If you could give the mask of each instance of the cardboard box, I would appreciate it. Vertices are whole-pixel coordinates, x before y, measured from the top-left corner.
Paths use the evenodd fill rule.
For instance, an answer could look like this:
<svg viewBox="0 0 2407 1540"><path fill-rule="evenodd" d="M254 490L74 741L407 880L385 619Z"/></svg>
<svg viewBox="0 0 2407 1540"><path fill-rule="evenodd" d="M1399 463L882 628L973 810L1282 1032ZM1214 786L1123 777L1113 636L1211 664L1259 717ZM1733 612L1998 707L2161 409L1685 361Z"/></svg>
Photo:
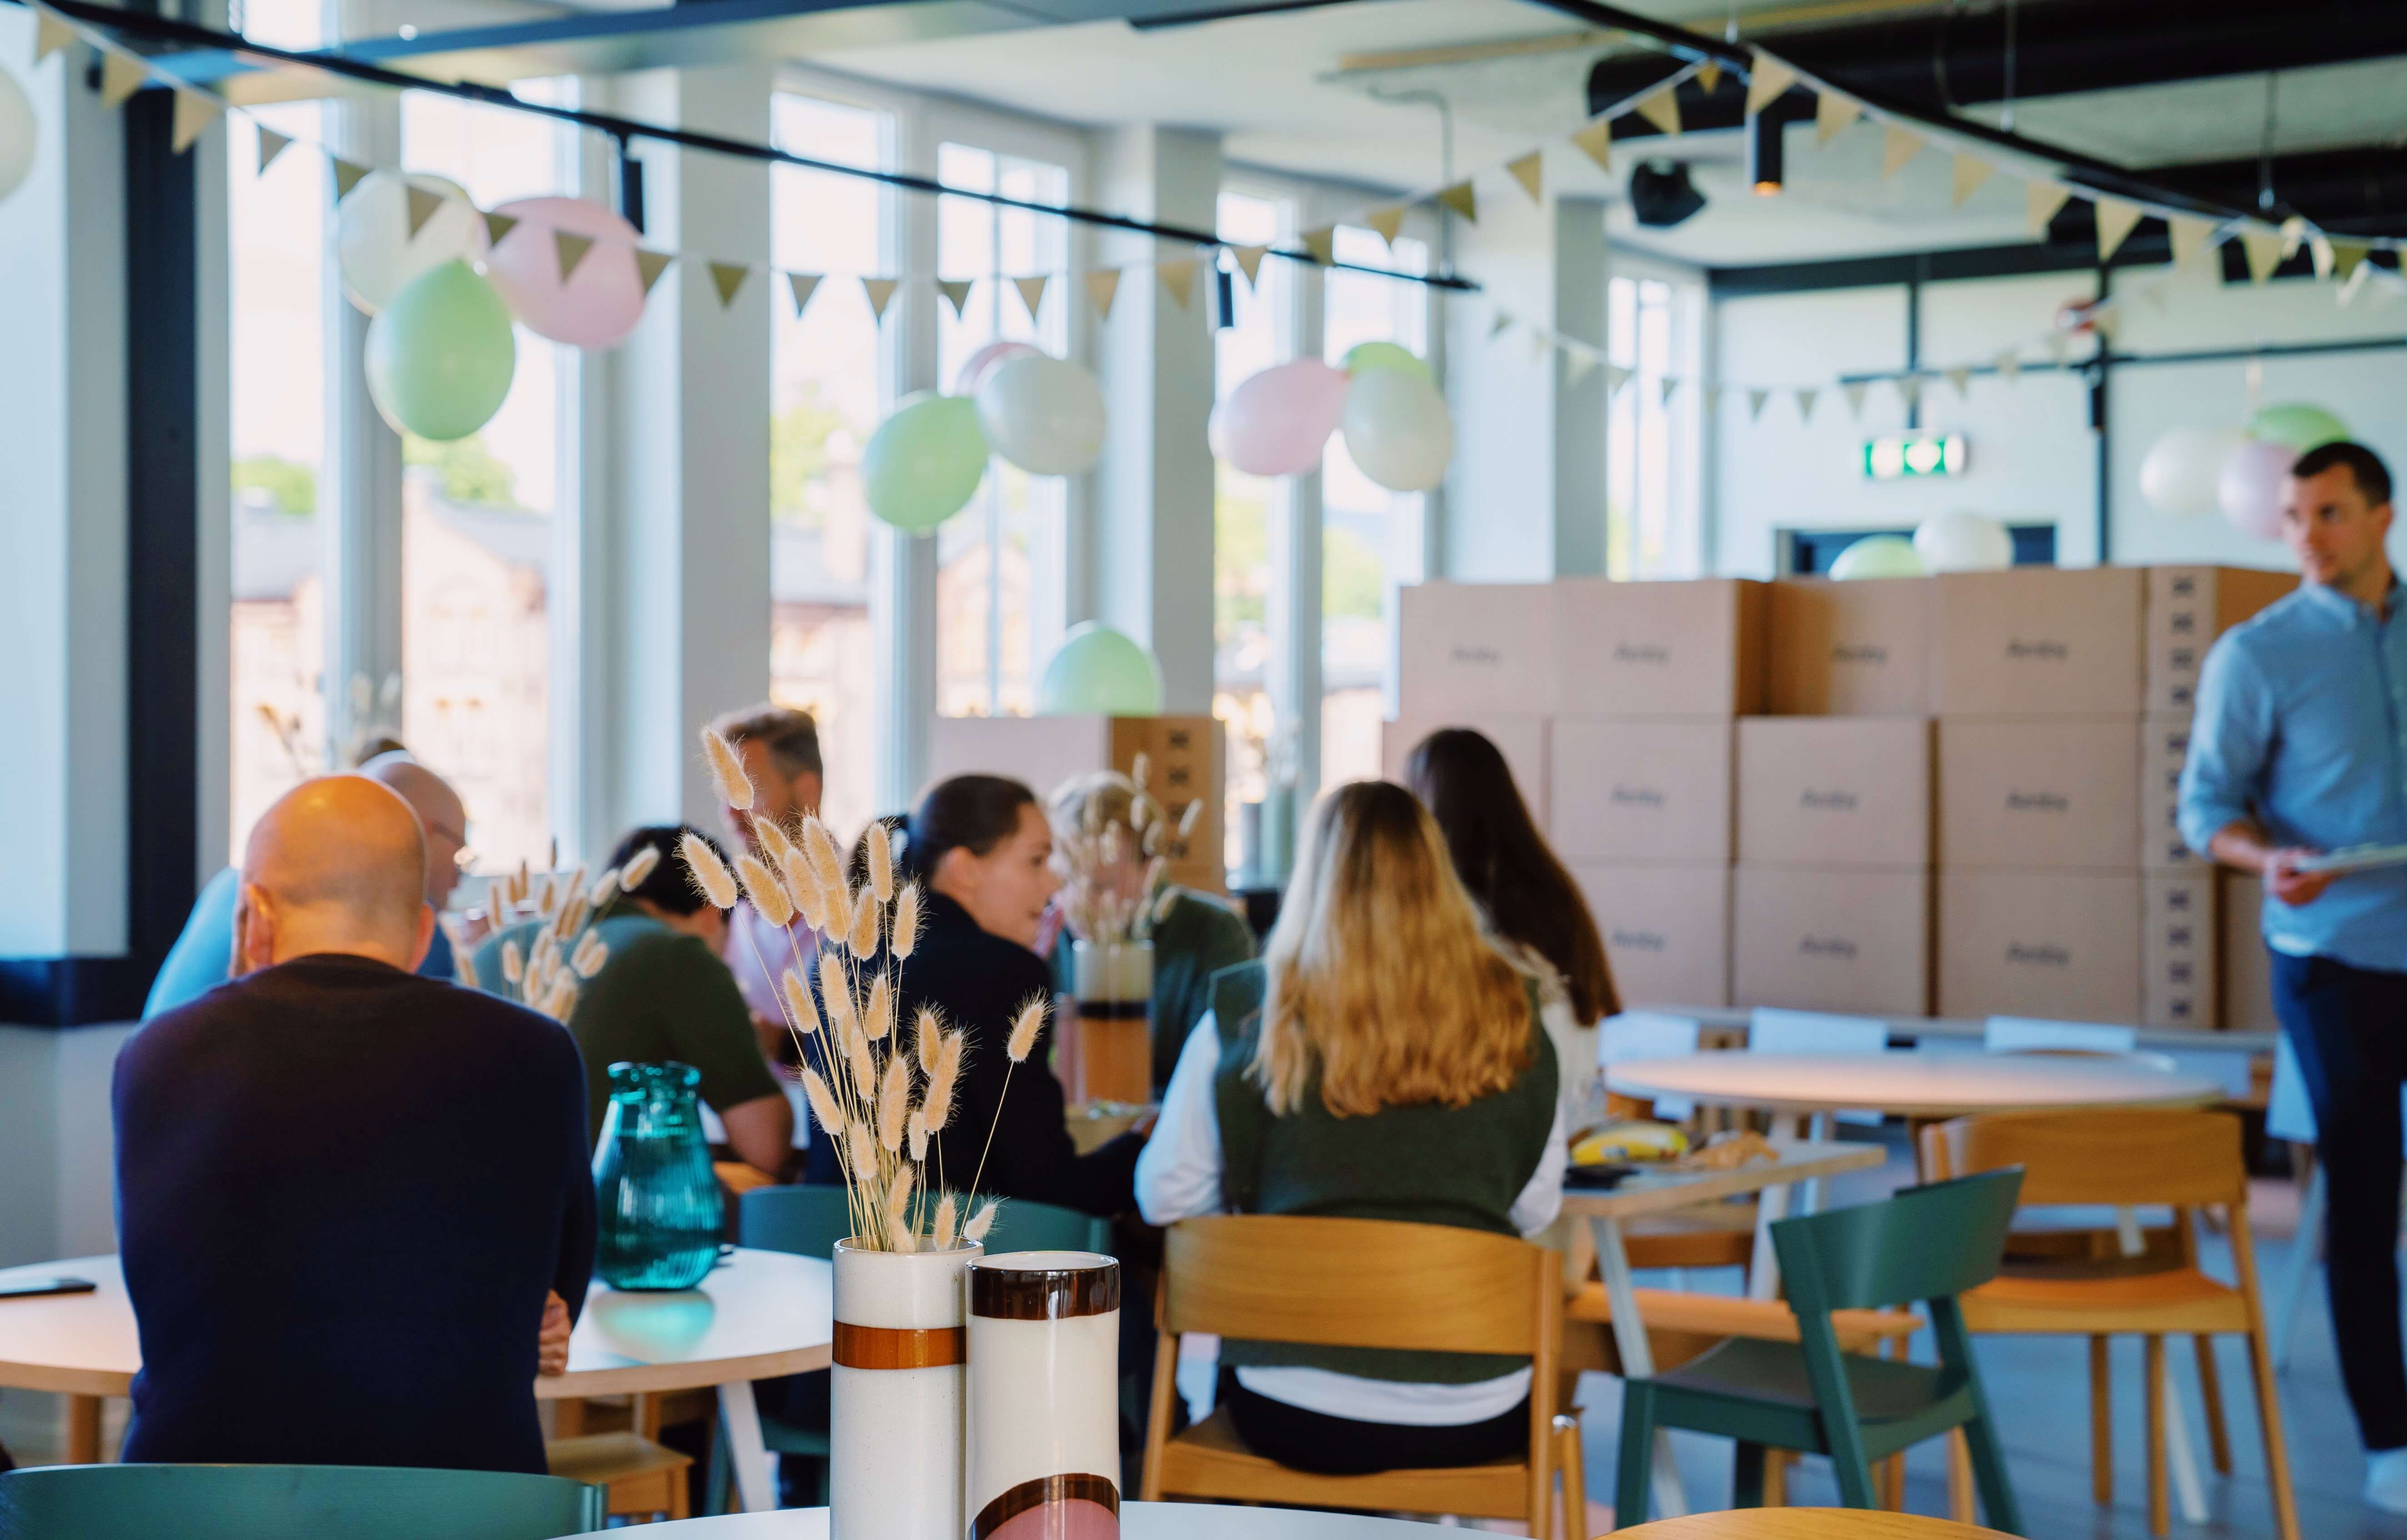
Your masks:
<svg viewBox="0 0 2407 1540"><path fill-rule="evenodd" d="M1635 865L1576 862L1571 867L1603 939L1617 988L1625 1010L1649 1006L1728 1006L1730 996L1730 868L1716 864Z"/></svg>
<svg viewBox="0 0 2407 1540"><path fill-rule="evenodd" d="M1417 715L1469 711L1514 714L1547 714L1557 710L1559 585L1547 584L1470 584L1440 582L1403 587L1399 599L1399 699L1403 713Z"/></svg>
<svg viewBox="0 0 2407 1540"><path fill-rule="evenodd" d="M2225 1027L2235 1030L2268 1031L2280 1027L2272 1000L2271 953L2261 935L2262 879L2226 869L2217 871L2222 886L2219 919L2222 987L2221 1019Z"/></svg>
<svg viewBox="0 0 2407 1540"><path fill-rule="evenodd" d="M1927 871L1875 871L1830 867L1747 867L1737 868L1732 928L1732 1001L1739 1005L1917 1016L1929 1013L1930 975L1930 881Z"/></svg>
<svg viewBox="0 0 2407 1540"><path fill-rule="evenodd" d="M1998 1014L2115 1024L2138 1024L2144 1005L2143 894L2140 875L2018 870L1949 870L1940 878L1937 1014L1947 1017L1978 1018Z"/></svg>
<svg viewBox="0 0 2407 1540"><path fill-rule="evenodd" d="M2141 867L2147 871L2169 873L2200 873L2212 869L2212 860L2189 850L2178 827L2179 783L2186 758L2192 720L2187 714L2152 714L2142 718L2140 765Z"/></svg>
<svg viewBox="0 0 2407 1540"><path fill-rule="evenodd" d="M1738 859L1745 863L1920 869L1930 865L1932 846L1932 740L1930 721L1923 718L1768 717L1743 718L1738 725Z"/></svg>
<svg viewBox="0 0 2407 1540"><path fill-rule="evenodd" d="M2146 617L2146 712L2162 713L2187 713L2195 709L2195 690L2207 650L2217 636L2294 590L2299 580L2294 573L2249 569L2200 566L2149 567Z"/></svg>
<svg viewBox="0 0 2407 1540"><path fill-rule="evenodd" d="M957 774L978 772L1004 775L1022 781L1043 799L1070 778L1106 769L1129 772L1140 752L1149 758L1149 789L1175 821L1199 797L1204 804L1189 841L1189 857L1168 868L1169 880L1204 891L1225 892L1224 760L1219 722L1210 715L996 717L938 717L933 719L930 738L930 784Z"/></svg>
<svg viewBox="0 0 2407 1540"><path fill-rule="evenodd" d="M2144 629L2145 570L2137 568L2020 568L1998 572L1950 573L1932 579L1936 708L1941 715L2040 716L2138 715L2144 700Z"/></svg>
<svg viewBox="0 0 2407 1540"><path fill-rule="evenodd" d="M1766 583L1734 579L1630 582L1574 577L1559 581L1556 626L1560 644L1557 711L1567 713L1649 716L1735 716L1761 710Z"/></svg>
<svg viewBox="0 0 2407 1540"><path fill-rule="evenodd" d="M1941 720L1939 727L1939 859L1944 867L2132 869L2139 866L2140 733L2136 718L2115 719Z"/></svg>
<svg viewBox="0 0 2407 1540"><path fill-rule="evenodd" d="M1382 776L1402 784L1406 783L1406 763L1413 749L1431 733L1446 728L1465 728L1485 735L1499 749L1531 815L1541 827L1545 827L1549 804L1548 762L1549 719L1542 715L1457 712L1417 714L1409 713L1381 724Z"/></svg>
<svg viewBox="0 0 2407 1540"><path fill-rule="evenodd" d="M2142 882L2144 911L2142 1022L2155 1026L2211 1029L2221 1025L2218 962L2221 940L2217 905L2218 884L2211 869L2189 874L2145 876Z"/></svg>
<svg viewBox="0 0 2407 1540"><path fill-rule="evenodd" d="M1671 721L1562 716L1553 720L1550 743L1550 836L1566 860L1729 863L1732 840L1732 725L1728 719Z"/></svg>
<svg viewBox="0 0 2407 1540"><path fill-rule="evenodd" d="M1920 578L1835 582L1825 579L1787 579L1773 583L1769 596L1766 654L1767 710L1774 714L1921 716L1931 714L1931 584Z"/></svg>

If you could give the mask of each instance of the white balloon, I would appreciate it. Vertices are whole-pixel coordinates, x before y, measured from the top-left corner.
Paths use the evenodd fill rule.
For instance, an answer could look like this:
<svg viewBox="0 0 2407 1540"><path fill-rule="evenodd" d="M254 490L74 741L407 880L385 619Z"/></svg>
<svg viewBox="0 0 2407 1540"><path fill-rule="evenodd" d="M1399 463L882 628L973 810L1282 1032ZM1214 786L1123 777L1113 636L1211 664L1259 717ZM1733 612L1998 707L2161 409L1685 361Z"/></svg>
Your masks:
<svg viewBox="0 0 2407 1540"><path fill-rule="evenodd" d="M1928 571L1934 572L2002 570L2013 565L2012 535L1999 519L1973 512L1952 512L1927 517L1914 532L1913 544Z"/></svg>
<svg viewBox="0 0 2407 1540"><path fill-rule="evenodd" d="M1078 474L1092 467L1101 454L1106 429L1105 405L1096 378L1082 365L1033 352L1010 358L993 367L979 385L976 398L978 419L990 445L1004 459L1033 474Z"/></svg>
<svg viewBox="0 0 2407 1540"><path fill-rule="evenodd" d="M373 316L415 277L455 258L476 264L484 256L488 244L486 224L463 189L444 177L424 174L407 175L377 169L360 179L337 207L337 256L346 296L361 311ZM445 200L412 238L408 231L407 185L441 195Z"/></svg>
<svg viewBox="0 0 2407 1540"><path fill-rule="evenodd" d="M31 104L11 72L0 67L0 200L4 200L22 183L32 169L36 141L36 121Z"/></svg>
<svg viewBox="0 0 2407 1540"><path fill-rule="evenodd" d="M1341 424L1347 452L1365 475L1377 485L1400 492L1428 491L1441 483L1454 449L1454 429L1444 396L1429 381L1404 370L1373 369L1356 374L1349 385Z"/></svg>
<svg viewBox="0 0 2407 1540"><path fill-rule="evenodd" d="M2146 502L2159 512L2171 515L2206 514L2216 511L2218 483L2223 466L2235 449L2247 441L2245 431L2236 426L2223 427L2181 426L2163 433L2145 453L2139 473L2140 489Z"/></svg>

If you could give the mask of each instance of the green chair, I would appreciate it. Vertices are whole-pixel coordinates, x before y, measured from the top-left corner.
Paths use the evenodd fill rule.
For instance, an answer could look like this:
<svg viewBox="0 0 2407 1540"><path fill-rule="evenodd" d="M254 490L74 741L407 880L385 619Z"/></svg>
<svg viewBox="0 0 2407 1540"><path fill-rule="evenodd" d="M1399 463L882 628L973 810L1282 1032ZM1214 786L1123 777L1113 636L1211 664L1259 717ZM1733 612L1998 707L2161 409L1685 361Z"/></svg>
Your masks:
<svg viewBox="0 0 2407 1540"><path fill-rule="evenodd" d="M281 1465L96 1464L28 1468L0 1474L0 1540L544 1540L604 1530L606 1499L604 1489L563 1478L526 1474L392 1467Z"/></svg>
<svg viewBox="0 0 2407 1540"><path fill-rule="evenodd" d="M1652 1438L1659 1428L1687 1429L1737 1439L1734 1506L1760 1506L1767 1448L1823 1453L1830 1458L1845 1507L1874 1508L1871 1463L1958 1426L1964 1430L1987 1524L2010 1533L2024 1533L1956 1295L1995 1277L2017 1201L2022 1171L2015 1167L1901 1191L1887 1201L1778 1222L1771 1227L1786 1289L1801 1330L1799 1343L1733 1338L1671 1372L1625 1383L1616 1518L1625 1527L1645 1518ZM1936 1367L1844 1353L1830 1322L1833 1310L1889 1307L1916 1302L1927 1304L1941 1360Z"/></svg>

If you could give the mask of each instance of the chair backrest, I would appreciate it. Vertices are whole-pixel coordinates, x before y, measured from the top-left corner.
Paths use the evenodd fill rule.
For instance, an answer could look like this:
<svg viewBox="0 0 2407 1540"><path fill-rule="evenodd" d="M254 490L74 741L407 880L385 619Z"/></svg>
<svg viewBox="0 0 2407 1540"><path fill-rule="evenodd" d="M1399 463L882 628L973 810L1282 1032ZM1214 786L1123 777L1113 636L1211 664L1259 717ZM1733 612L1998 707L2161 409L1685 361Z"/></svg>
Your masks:
<svg viewBox="0 0 2407 1540"><path fill-rule="evenodd" d="M2020 1173L2005 1170L1901 1190L1884 1201L1778 1222L1770 1226L1784 1282L1794 1309L1801 1317L1842 1309L1875 1308L1950 1297L1988 1280L1997 1273L2016 1205Z"/></svg>
<svg viewBox="0 0 2407 1540"><path fill-rule="evenodd" d="M1549 1307L1560 1310L1559 1254L1513 1237L1451 1226L1334 1218L1242 1215L1199 1218L1179 1222L1167 1230L1164 1246L1162 1329L1274 1342L1535 1356L1546 1336Z"/></svg>
<svg viewBox="0 0 2407 1540"><path fill-rule="evenodd" d="M1961 1118L1923 1130L1924 1170L1937 1180L2016 1166L2023 1171L2021 1201L2030 1205L2194 1206L2244 1203L2246 1180L2240 1118L2223 1111L2181 1109L2086 1109L1988 1114Z"/></svg>
<svg viewBox="0 0 2407 1540"><path fill-rule="evenodd" d="M1759 1007L1750 1015L1746 1052L1792 1054L1819 1053L1874 1053L1887 1051L1887 1024L1875 1018Z"/></svg>
<svg viewBox="0 0 2407 1540"><path fill-rule="evenodd" d="M0 1475L0 1540L74 1536L78 1540L540 1540L600 1531L605 1524L606 1496L604 1489L563 1478L522 1474L391 1467L253 1465L105 1464L29 1468Z"/></svg>
<svg viewBox="0 0 2407 1540"><path fill-rule="evenodd" d="M846 1187L830 1184L798 1184L763 1187L744 1194L739 1201L738 1241L747 1248L831 1259L836 1243L853 1235L854 1227Z"/></svg>
<svg viewBox="0 0 2407 1540"><path fill-rule="evenodd" d="M1067 1250L1110 1254L1112 1236L1109 1221L1061 1207L1021 1199L1004 1199L983 1245L988 1256L1012 1251Z"/></svg>
<svg viewBox="0 0 2407 1540"><path fill-rule="evenodd" d="M1698 1053L1702 1024L1693 1019L1649 1011L1627 1011L1604 1019L1598 1024L1598 1063L1605 1065L1635 1059L1680 1056Z"/></svg>
<svg viewBox="0 0 2407 1540"><path fill-rule="evenodd" d="M2126 1054L2136 1049L2136 1028L2129 1026L1992 1015L1985 1023L1984 1046L1990 1053L2009 1053L2040 1050L2070 1050L2099 1053Z"/></svg>

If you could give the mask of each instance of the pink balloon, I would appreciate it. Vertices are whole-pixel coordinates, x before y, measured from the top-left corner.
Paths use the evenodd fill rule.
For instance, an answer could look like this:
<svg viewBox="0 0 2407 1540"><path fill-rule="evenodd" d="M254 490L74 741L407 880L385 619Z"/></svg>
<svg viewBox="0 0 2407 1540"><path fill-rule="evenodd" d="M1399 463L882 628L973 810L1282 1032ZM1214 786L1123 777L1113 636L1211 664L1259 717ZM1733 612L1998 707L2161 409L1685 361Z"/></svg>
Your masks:
<svg viewBox="0 0 2407 1540"><path fill-rule="evenodd" d="M1207 435L1214 454L1246 473L1266 476L1301 474L1319 467L1326 443L1343 417L1349 381L1347 374L1317 359L1301 359L1254 374L1213 410Z"/></svg>
<svg viewBox="0 0 2407 1540"><path fill-rule="evenodd" d="M997 341L987 345L976 351L963 365L958 376L954 396L975 398L987 375L1003 363L1019 356L1036 354L1041 350L1024 341Z"/></svg>
<svg viewBox="0 0 2407 1540"><path fill-rule="evenodd" d="M640 233L618 214L595 203L562 197L540 197L507 203L491 211L520 220L487 254L487 275L519 321L549 340L597 350L611 348L625 339L641 318L646 298L634 258ZM563 284L555 232L590 237L593 241Z"/></svg>
<svg viewBox="0 0 2407 1540"><path fill-rule="evenodd" d="M2281 535L2283 482L2298 458L2296 451L2285 445L2251 440L2233 449L2224 461L2217 483L2217 503L2228 522L2245 536L2265 540L2278 539Z"/></svg>

